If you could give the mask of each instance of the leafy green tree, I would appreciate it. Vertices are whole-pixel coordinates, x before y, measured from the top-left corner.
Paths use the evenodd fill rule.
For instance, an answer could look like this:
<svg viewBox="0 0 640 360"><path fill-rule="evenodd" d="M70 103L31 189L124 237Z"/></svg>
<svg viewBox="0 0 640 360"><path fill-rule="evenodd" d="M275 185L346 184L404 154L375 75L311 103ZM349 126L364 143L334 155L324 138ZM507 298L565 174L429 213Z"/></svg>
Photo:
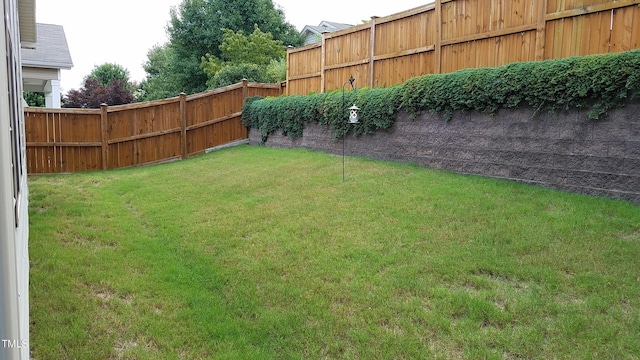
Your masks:
<svg viewBox="0 0 640 360"><path fill-rule="evenodd" d="M29 106L34 107L45 107L46 104L45 97L44 93L36 92L25 92L27 91L23 92L23 97Z"/></svg>
<svg viewBox="0 0 640 360"><path fill-rule="evenodd" d="M247 36L244 35L244 31L240 30L236 32L228 29L223 29L224 37L223 43L220 45L221 57L224 61L235 63L248 63L260 65L266 65L273 59L278 59L284 57L286 53L286 49L282 42L273 38L272 34L262 32L256 25L253 32Z"/></svg>
<svg viewBox="0 0 640 360"><path fill-rule="evenodd" d="M130 74L128 70L118 64L112 63L104 63L104 64L95 66L94 68L88 76L88 77L97 79L103 87L107 87L111 82L118 80L122 80L126 82L130 82Z"/></svg>
<svg viewBox="0 0 640 360"><path fill-rule="evenodd" d="M139 95L138 99L141 101L147 101L165 98L173 97L184 91L175 82L172 78L172 72L170 71L171 61L173 55L172 48L169 44L157 45L148 51L147 56L147 61L142 65L147 75L145 79L140 83L139 90Z"/></svg>
<svg viewBox="0 0 640 360"><path fill-rule="evenodd" d="M247 36L242 30L235 31L223 29L224 39L220 47L221 52L220 59L208 53L203 57L201 67L209 77L207 84L210 88L214 88L229 85L237 82L244 78L257 82L274 82L285 79L277 68L284 62L285 48L282 41L273 39L271 33L263 33L256 25L253 32Z"/></svg>
<svg viewBox="0 0 640 360"><path fill-rule="evenodd" d="M224 39L224 29L228 29L234 32L241 30L246 34L251 33L257 27L266 33L270 33L275 40L280 40L285 45L297 46L302 44L303 39L294 26L286 22L283 11L275 6L271 0L184 0L179 6L171 9L171 19L167 27L171 52L166 70L169 74L167 78L182 91L189 93L193 93L205 90L209 78L201 66L201 58L207 54L214 58L220 58L222 54L220 47Z"/></svg>
<svg viewBox="0 0 640 360"><path fill-rule="evenodd" d="M277 82L286 80L286 73L287 67L286 60L283 56L283 58L271 60L267 66L266 71L267 76L270 80L270 82Z"/></svg>
<svg viewBox="0 0 640 360"><path fill-rule="evenodd" d="M243 64L235 64L226 66L216 73L208 83L211 88L217 88L237 83L244 79L253 82L272 82L267 77L264 67L259 66L255 64L241 63Z"/></svg>

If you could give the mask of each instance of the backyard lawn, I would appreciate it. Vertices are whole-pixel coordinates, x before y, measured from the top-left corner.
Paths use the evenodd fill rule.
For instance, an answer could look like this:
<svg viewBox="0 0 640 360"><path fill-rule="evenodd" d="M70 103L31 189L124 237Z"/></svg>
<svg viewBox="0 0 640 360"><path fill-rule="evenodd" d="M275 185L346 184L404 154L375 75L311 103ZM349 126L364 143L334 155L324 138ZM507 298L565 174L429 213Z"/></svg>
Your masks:
<svg viewBox="0 0 640 360"><path fill-rule="evenodd" d="M342 182L342 157L309 151L274 149L244 145L173 163L129 169L30 178L30 275L31 347L33 359L287 359L550 358L640 359L640 206L472 176L465 176L401 164L353 158L346 159L346 180Z"/></svg>

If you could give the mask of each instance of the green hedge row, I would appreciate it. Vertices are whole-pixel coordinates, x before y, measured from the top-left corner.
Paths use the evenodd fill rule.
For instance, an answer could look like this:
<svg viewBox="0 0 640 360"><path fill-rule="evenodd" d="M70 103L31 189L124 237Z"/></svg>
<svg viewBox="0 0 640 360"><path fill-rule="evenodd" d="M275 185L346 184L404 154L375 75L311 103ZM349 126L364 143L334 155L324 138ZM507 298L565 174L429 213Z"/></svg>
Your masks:
<svg viewBox="0 0 640 360"><path fill-rule="evenodd" d="M640 49L621 53L600 55L534 62L515 63L495 68L465 69L453 73L421 76L409 80L403 84L388 88L360 89L343 93L339 90L327 93L273 98L249 98L244 106L242 118L245 126L260 130L263 143L276 129L281 129L283 136L300 137L305 123L317 123L330 126L336 138L350 130L347 124L348 108L355 103L360 109L361 123L353 127L354 134L366 134L393 126L398 111L407 111L413 119L424 111L444 114L449 120L455 111L478 111L494 114L500 109L528 106L534 109L534 116L542 111L553 112L574 108L589 109L589 118L596 120L602 118L612 108L623 106L626 99L640 98Z"/></svg>

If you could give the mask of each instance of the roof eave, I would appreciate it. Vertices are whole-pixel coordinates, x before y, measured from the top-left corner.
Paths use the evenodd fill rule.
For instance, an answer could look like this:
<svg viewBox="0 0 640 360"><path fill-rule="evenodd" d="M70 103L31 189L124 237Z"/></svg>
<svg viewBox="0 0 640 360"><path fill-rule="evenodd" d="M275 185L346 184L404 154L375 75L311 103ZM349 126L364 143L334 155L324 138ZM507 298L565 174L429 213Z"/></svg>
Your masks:
<svg viewBox="0 0 640 360"><path fill-rule="evenodd" d="M320 35L323 34L314 28L308 25L304 27L300 33L304 38L306 32L308 32L314 34Z"/></svg>
<svg viewBox="0 0 640 360"><path fill-rule="evenodd" d="M73 63L56 63L48 62L44 63L36 62L26 61L22 60L22 66L25 67L41 68L50 69L56 69L69 70L73 67Z"/></svg>

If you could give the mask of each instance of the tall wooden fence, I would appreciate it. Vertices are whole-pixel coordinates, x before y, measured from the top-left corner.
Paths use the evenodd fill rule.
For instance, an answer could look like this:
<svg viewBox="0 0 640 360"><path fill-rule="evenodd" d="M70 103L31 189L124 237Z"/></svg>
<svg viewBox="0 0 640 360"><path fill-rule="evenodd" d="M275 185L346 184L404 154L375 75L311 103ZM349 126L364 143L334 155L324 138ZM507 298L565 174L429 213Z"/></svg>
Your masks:
<svg viewBox="0 0 640 360"><path fill-rule="evenodd" d="M282 92L281 84L258 84L244 82L208 92L187 96L183 94L177 97L163 100L110 107L104 106L100 109L71 109L25 108L25 117L27 160L28 174L61 173L87 170L110 169L163 162L203 153L206 149L248 138L248 131L241 121L241 111L245 99L250 96L279 96Z"/></svg>
<svg viewBox="0 0 640 360"><path fill-rule="evenodd" d="M465 68L494 67L513 62L542 60L630 50L640 48L640 0L434 0L436 2L383 18L372 18L370 22L337 32L324 34L319 43L288 50L287 94L307 94L311 92L323 92L341 88L350 75L355 76L357 86L382 87L401 83L415 76L451 72Z"/></svg>

